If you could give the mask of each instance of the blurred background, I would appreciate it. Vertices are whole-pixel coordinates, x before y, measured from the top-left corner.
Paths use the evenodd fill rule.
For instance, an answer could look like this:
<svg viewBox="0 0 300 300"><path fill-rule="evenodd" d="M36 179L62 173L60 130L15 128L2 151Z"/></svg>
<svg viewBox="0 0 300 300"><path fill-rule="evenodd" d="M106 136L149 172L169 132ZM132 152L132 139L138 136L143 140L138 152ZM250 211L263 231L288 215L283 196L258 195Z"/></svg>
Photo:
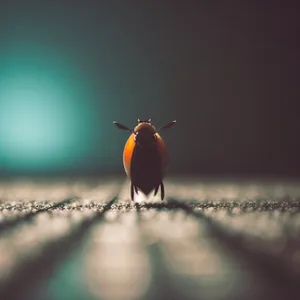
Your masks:
<svg viewBox="0 0 300 300"><path fill-rule="evenodd" d="M223 174L267 174L300 175L300 146L297 137L299 127L298 116L299 41L297 7L288 1L171 1L141 1L111 1L58 1L1 1L0 19L0 172L2 176L29 174L100 174L110 172L123 172L122 153L128 134L118 130L111 123L115 120L132 128L138 119L152 118L153 124L159 127L172 120L177 119L177 125L163 134L171 153L171 173Z"/></svg>
<svg viewBox="0 0 300 300"><path fill-rule="evenodd" d="M122 0L74 1L24 1L0 0L0 299L61 300L86 300L220 299L298 299L300 283L300 195L299 90L299 12L296 1L204 1L128 1ZM123 169L122 152L129 133L117 129L113 124L114 120L133 128L139 119L150 119L157 128L175 119L178 124L162 133L171 155L170 175L165 179L166 197L162 202L159 195L146 198L140 193L130 200L130 186Z"/></svg>

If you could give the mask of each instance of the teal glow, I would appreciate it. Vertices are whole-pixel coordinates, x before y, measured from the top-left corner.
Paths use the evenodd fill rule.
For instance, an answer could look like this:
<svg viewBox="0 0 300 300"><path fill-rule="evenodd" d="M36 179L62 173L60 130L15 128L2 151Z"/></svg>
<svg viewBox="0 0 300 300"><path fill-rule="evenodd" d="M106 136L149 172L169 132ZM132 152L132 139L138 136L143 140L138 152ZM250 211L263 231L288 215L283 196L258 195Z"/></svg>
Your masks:
<svg viewBox="0 0 300 300"><path fill-rule="evenodd" d="M74 164L80 164L81 158L87 155L89 151L88 139L90 138L89 130L93 125L93 113L88 104L83 101L87 89L68 67L52 57L47 56L37 59L33 54L30 58L14 59L9 60L1 71L0 78L0 166L8 170L26 171L67 169Z"/></svg>

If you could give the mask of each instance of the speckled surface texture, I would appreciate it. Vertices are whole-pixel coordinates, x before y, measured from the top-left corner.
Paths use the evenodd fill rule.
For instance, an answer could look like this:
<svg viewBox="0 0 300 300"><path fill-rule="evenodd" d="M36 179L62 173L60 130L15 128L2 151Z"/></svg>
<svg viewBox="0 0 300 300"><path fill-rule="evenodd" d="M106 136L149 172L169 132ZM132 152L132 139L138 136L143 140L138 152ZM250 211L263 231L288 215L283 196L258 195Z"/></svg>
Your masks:
<svg viewBox="0 0 300 300"><path fill-rule="evenodd" d="M34 180L24 179L0 181L0 299L32 299L36 300L85 299L267 299L299 299L300 285L300 182L296 180L270 179L216 179L185 177L178 176L165 180L166 198L163 202L158 196L146 198L139 194L133 203L129 198L129 182L120 177Z"/></svg>

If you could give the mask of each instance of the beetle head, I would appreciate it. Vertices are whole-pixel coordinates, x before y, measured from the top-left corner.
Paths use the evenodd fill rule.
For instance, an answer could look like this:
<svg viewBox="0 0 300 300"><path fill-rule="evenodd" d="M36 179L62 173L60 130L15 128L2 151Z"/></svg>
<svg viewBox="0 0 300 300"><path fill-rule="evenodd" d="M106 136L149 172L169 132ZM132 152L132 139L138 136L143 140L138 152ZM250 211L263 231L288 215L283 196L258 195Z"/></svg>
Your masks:
<svg viewBox="0 0 300 300"><path fill-rule="evenodd" d="M143 148L148 147L154 146L157 140L157 131L155 127L151 124L151 119L146 120L142 120L138 119L137 122L138 123L136 127L135 127L133 131L129 128L115 121L113 122L118 128L122 130L126 130L131 132L135 135L134 138L137 145ZM158 129L158 131L172 127L176 122L175 120Z"/></svg>
<svg viewBox="0 0 300 300"><path fill-rule="evenodd" d="M135 140L135 141L139 147L145 148L153 146L157 140L156 131L155 127L150 123L151 120L146 121L142 121L138 119L138 125L134 128Z"/></svg>

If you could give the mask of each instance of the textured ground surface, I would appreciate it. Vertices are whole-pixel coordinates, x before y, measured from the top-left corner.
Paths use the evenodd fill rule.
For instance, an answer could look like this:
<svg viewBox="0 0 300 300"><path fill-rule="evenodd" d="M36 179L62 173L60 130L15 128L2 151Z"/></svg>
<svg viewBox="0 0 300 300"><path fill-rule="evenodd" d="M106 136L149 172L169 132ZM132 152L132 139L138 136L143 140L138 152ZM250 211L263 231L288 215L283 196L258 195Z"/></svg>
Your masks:
<svg viewBox="0 0 300 300"><path fill-rule="evenodd" d="M0 182L0 299L62 300L97 299L129 300L142 299L300 299L300 185L298 181L268 180L216 180L177 177L165 181L167 199L162 202L158 197L146 199L139 195L136 204L129 200L129 185L123 178L35 180L8 180Z"/></svg>

